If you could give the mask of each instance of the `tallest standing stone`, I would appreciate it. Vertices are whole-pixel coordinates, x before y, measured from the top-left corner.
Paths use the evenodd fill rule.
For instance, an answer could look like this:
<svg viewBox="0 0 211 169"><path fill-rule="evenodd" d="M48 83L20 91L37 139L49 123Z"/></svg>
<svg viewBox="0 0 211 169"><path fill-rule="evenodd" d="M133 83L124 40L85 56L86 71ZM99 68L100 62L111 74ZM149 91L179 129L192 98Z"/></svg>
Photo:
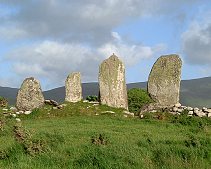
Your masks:
<svg viewBox="0 0 211 169"><path fill-rule="evenodd" d="M112 107L123 108L128 109L127 92L126 88L125 75L125 67L123 63L118 57L113 54L113 55L108 58L109 59L104 60L100 66L99 71L99 80L100 96L100 100L102 104L105 104Z"/></svg>

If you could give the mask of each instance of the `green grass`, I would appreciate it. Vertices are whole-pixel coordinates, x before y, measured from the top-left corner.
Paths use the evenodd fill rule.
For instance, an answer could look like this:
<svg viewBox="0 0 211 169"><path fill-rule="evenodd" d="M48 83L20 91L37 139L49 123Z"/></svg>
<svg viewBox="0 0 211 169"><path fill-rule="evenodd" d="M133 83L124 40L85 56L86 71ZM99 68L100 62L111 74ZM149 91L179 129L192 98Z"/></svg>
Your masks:
<svg viewBox="0 0 211 169"><path fill-rule="evenodd" d="M49 106L34 111L31 115L19 117L23 120L21 124L16 124L14 119L1 117L4 125L0 134L0 168L5 169L11 169L15 168L26 169L34 169L81 168L99 169L115 168L124 169L141 169L161 168L165 169L178 168L196 169L211 168L211 120L206 118L201 118L181 116L172 116L166 113L146 114L144 119L123 117L121 109L116 109L105 106L94 106L88 107L92 104L86 103L77 103L73 104L69 104L62 110L54 110ZM100 114L105 110L115 111L117 114Z"/></svg>

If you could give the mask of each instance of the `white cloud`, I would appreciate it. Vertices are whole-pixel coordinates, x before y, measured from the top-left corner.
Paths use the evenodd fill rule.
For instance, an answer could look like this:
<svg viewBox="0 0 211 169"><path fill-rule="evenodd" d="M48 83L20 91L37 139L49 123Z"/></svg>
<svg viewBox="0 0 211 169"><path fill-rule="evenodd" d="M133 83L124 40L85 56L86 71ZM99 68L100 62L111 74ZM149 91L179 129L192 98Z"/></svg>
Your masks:
<svg viewBox="0 0 211 169"><path fill-rule="evenodd" d="M21 79L29 76L33 76L38 77L43 79L45 78L47 82L47 86L54 87L60 85L64 85L64 81L67 75L71 72L76 71L80 71L83 77L83 81L95 81L97 80L99 64L106 58L114 53L118 56L124 61L127 66L132 66L142 59L151 58L163 49L163 45L154 47L145 46L141 44L133 45L135 44L127 44L122 41L120 36L116 33L113 33L113 41L99 47L94 50L87 46L79 44L63 43L58 42L54 41L46 41L31 45L28 45L17 49L8 54L6 60L12 62L12 71Z"/></svg>
<svg viewBox="0 0 211 169"><path fill-rule="evenodd" d="M185 60L186 58L187 63L199 65L204 64L204 65L209 64L210 66L211 62L211 13L210 13L205 16L204 16L203 20L198 21L194 21L186 32L183 33L182 38L182 48L185 55Z"/></svg>
<svg viewBox="0 0 211 169"><path fill-rule="evenodd" d="M153 57L156 53L158 53L166 48L166 46L161 44L157 45L154 47L147 46L139 44L138 45L134 44L131 45L127 44L123 41L122 40L118 33L114 32L113 31L112 35L114 39L115 40L111 43L107 43L98 48L98 52L101 53L102 56L108 56L114 53L118 56L120 56L128 66L133 66L133 65L138 63L140 60L149 58Z"/></svg>

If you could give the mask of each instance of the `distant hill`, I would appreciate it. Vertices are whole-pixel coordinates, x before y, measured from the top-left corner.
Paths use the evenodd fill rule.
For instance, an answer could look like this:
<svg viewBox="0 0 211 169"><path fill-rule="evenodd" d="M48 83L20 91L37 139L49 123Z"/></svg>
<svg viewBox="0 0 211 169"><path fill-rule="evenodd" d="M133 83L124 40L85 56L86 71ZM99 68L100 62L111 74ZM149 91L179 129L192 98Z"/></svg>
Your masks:
<svg viewBox="0 0 211 169"><path fill-rule="evenodd" d="M208 77L204 78L189 80L182 80L181 84L180 101L183 105L187 105L195 107L203 107L203 106L207 107L211 107L211 77ZM64 101L65 93L65 89L64 87L60 87L51 90L45 91L44 92L45 99L53 99L59 102L63 102ZM16 99L18 89L14 88L4 87L0 87L0 96L2 96L8 98L10 104L14 104ZM99 91L98 85L97 81L92 83L84 83L82 84L83 92L83 97L86 98L86 96L91 95L98 95ZM139 82L137 83L131 83L127 85L128 90L129 89L134 88L145 88L146 90L147 82Z"/></svg>

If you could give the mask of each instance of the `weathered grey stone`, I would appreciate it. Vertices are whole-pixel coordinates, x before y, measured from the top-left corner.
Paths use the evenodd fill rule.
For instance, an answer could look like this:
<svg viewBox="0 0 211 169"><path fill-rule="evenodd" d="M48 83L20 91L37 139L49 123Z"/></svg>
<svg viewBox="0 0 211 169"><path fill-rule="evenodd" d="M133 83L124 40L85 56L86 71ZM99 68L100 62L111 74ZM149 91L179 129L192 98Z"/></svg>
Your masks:
<svg viewBox="0 0 211 169"><path fill-rule="evenodd" d="M78 102L82 100L82 94L81 77L80 72L74 72L70 74L69 74L66 80L65 85L66 94L65 101L70 102Z"/></svg>
<svg viewBox="0 0 211 169"><path fill-rule="evenodd" d="M188 113L189 115L193 115L195 113L193 111L189 111Z"/></svg>
<svg viewBox="0 0 211 169"><path fill-rule="evenodd" d="M123 111L123 113L131 117L134 117L135 116L134 113L132 113L128 111Z"/></svg>
<svg viewBox="0 0 211 169"><path fill-rule="evenodd" d="M179 110L176 112L181 113L185 110L181 109L177 109Z"/></svg>
<svg viewBox="0 0 211 169"><path fill-rule="evenodd" d="M202 111L207 112L208 108L204 107L203 106Z"/></svg>
<svg viewBox="0 0 211 169"><path fill-rule="evenodd" d="M182 62L179 56L174 54L173 55L169 55L161 56L154 64L149 76L147 90L148 88L148 92L154 101L160 105L166 107L170 107L178 103L179 103L179 93L180 89L181 73Z"/></svg>
<svg viewBox="0 0 211 169"><path fill-rule="evenodd" d="M33 112L31 111L25 111L24 114L27 115L31 114Z"/></svg>
<svg viewBox="0 0 211 169"><path fill-rule="evenodd" d="M128 109L127 92L126 88L125 75L125 67L123 63L118 57L113 54L113 55L108 58L109 59L104 60L100 66L99 71L99 80L100 96L100 100L101 104L105 104L109 106L114 107Z"/></svg>
<svg viewBox="0 0 211 169"><path fill-rule="evenodd" d="M115 114L115 112L111 111L103 111L105 112L101 112L101 114Z"/></svg>
<svg viewBox="0 0 211 169"><path fill-rule="evenodd" d="M180 105L182 104L178 103L174 105L175 107L180 108L182 106Z"/></svg>
<svg viewBox="0 0 211 169"><path fill-rule="evenodd" d="M198 109L197 107L193 109L194 113L197 115L199 112L199 107Z"/></svg>
<svg viewBox="0 0 211 169"><path fill-rule="evenodd" d="M207 109L207 113L211 113L211 109Z"/></svg>
<svg viewBox="0 0 211 169"><path fill-rule="evenodd" d="M21 119L20 118L16 118L17 123L18 122L21 122Z"/></svg>
<svg viewBox="0 0 211 169"><path fill-rule="evenodd" d="M193 108L191 107L187 107L188 112L189 111L193 111Z"/></svg>
<svg viewBox="0 0 211 169"><path fill-rule="evenodd" d="M176 112L178 111L178 108L177 107L173 107L173 111Z"/></svg>
<svg viewBox="0 0 211 169"><path fill-rule="evenodd" d="M205 113L201 110L196 111L198 112L194 112L197 116L202 117L206 116L206 113Z"/></svg>
<svg viewBox="0 0 211 169"><path fill-rule="evenodd" d="M44 103L44 97L42 93L41 87L39 81L32 77L28 78L26 78L23 82L18 92L16 104L16 107L20 110L32 110L32 109L41 107Z"/></svg>

